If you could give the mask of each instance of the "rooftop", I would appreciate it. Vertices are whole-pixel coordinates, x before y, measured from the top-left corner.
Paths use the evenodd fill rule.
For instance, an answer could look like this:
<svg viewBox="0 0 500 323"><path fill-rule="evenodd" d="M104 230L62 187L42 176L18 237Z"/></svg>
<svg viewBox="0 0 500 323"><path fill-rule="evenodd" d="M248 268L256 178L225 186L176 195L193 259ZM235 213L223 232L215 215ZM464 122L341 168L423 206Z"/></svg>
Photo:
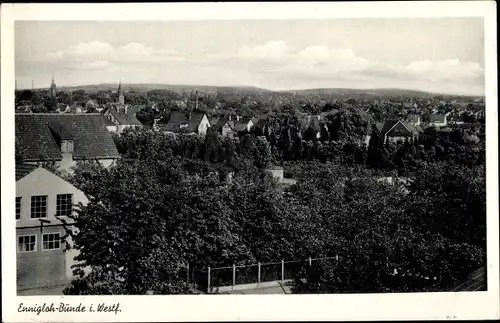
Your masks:
<svg viewBox="0 0 500 323"><path fill-rule="evenodd" d="M15 139L21 150L27 152L26 161L54 160L61 160L62 158L58 140L63 139L74 139L74 144L73 159L115 158L120 157L111 135L106 128L106 120L104 116L100 114L66 114L44 113L38 113L36 114L15 114Z"/></svg>

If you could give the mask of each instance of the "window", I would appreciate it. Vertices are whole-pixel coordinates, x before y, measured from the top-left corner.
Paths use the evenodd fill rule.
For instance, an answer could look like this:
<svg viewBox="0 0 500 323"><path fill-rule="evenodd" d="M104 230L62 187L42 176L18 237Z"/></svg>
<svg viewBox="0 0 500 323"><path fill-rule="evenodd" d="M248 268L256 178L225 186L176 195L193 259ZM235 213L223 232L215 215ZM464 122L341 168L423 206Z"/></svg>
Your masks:
<svg viewBox="0 0 500 323"><path fill-rule="evenodd" d="M71 194L59 194L58 196L57 194L56 207L56 215L59 216L66 216L71 215L73 208L73 195Z"/></svg>
<svg viewBox="0 0 500 323"><path fill-rule="evenodd" d="M16 220L20 220L21 206L21 197L16 197Z"/></svg>
<svg viewBox="0 0 500 323"><path fill-rule="evenodd" d="M61 238L60 237L60 233L49 233L47 234L43 234L43 239L42 250L52 250L59 249L60 247Z"/></svg>
<svg viewBox="0 0 500 323"><path fill-rule="evenodd" d="M32 196L31 199L31 218L34 219L43 218L47 217L47 196L45 195L43 196Z"/></svg>
<svg viewBox="0 0 500 323"><path fill-rule="evenodd" d="M18 252L32 252L36 251L36 235L27 235L23 236L18 236Z"/></svg>
<svg viewBox="0 0 500 323"><path fill-rule="evenodd" d="M71 153L73 152L73 148L74 144L73 145L73 140L62 140L61 143L61 152L66 153Z"/></svg>

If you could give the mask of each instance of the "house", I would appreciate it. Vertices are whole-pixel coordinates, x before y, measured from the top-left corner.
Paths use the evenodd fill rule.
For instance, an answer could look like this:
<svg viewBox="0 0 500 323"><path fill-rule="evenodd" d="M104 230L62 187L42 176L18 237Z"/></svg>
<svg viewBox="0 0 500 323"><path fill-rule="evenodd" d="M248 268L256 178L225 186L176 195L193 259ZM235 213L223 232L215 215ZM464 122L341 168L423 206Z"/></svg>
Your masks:
<svg viewBox="0 0 500 323"><path fill-rule="evenodd" d="M406 122L410 123L411 124L415 127L420 126L421 124L421 119L420 115L408 115L406 118Z"/></svg>
<svg viewBox="0 0 500 323"><path fill-rule="evenodd" d="M16 143L23 154L23 162L31 164L38 164L43 162L54 161L60 171L72 172L72 168L79 160L97 160L106 167L110 166L119 156L118 152L112 137L106 128L106 121L104 116L100 114L71 114L40 113L36 114L15 114L15 137Z"/></svg>
<svg viewBox="0 0 500 323"><path fill-rule="evenodd" d="M107 127L108 131L113 132L122 133L126 129L134 129L139 128L143 126L141 122L137 119L136 114L136 109L128 105L119 105L114 105L107 108L102 111L102 114L106 117L107 121Z"/></svg>
<svg viewBox="0 0 500 323"><path fill-rule="evenodd" d="M411 123L398 119L393 119L385 121L380 131L378 131L380 125L375 124L374 130L377 135L379 135L383 142L394 142L409 140L418 138L419 132Z"/></svg>
<svg viewBox="0 0 500 323"><path fill-rule="evenodd" d="M233 128L237 133L242 132L250 132L250 131L254 125L253 120L252 122L251 118L241 118L240 116L236 116L236 120L234 120L234 123Z"/></svg>
<svg viewBox="0 0 500 323"><path fill-rule="evenodd" d="M15 113L33 113L33 112L30 106L28 105L21 105L23 106L19 106L15 109Z"/></svg>
<svg viewBox="0 0 500 323"><path fill-rule="evenodd" d="M75 264L74 258L77 254L75 249L64 251L66 243L60 240L67 234L59 218L65 218L69 224L72 220L66 217L74 212L73 205L80 203L87 204L88 200L84 193L68 182L44 168L33 165L16 165L16 210L17 272L17 289L19 295L54 294L61 294L64 288L73 277L71 266ZM71 241L67 239L68 244L71 246Z"/></svg>
<svg viewBox="0 0 500 323"><path fill-rule="evenodd" d="M220 118L217 123L213 124L211 126L214 131L224 137L233 137L234 135L234 131L233 126L234 128L234 122L232 122L228 119L224 118Z"/></svg>
<svg viewBox="0 0 500 323"><path fill-rule="evenodd" d="M189 116L177 111L173 111L167 123L168 124L158 125L159 131L172 134L181 133L187 133L196 134L201 136L205 136L208 128L211 126L206 114L202 113L189 113Z"/></svg>
<svg viewBox="0 0 500 323"><path fill-rule="evenodd" d="M268 136L272 133L271 129L268 123L267 119L259 119L254 125L254 129L257 136L261 135Z"/></svg>
<svg viewBox="0 0 500 323"><path fill-rule="evenodd" d="M439 127L443 127L447 126L447 114L437 114L433 113L428 115L427 116L427 122L429 126Z"/></svg>
<svg viewBox="0 0 500 323"><path fill-rule="evenodd" d="M76 104L69 105L63 104L58 104L58 106L56 112L63 113L85 113L88 111L81 106L82 105Z"/></svg>
<svg viewBox="0 0 500 323"><path fill-rule="evenodd" d="M56 106L56 110L55 111L59 113L67 112L70 108L71 107L67 104L62 103L58 103Z"/></svg>

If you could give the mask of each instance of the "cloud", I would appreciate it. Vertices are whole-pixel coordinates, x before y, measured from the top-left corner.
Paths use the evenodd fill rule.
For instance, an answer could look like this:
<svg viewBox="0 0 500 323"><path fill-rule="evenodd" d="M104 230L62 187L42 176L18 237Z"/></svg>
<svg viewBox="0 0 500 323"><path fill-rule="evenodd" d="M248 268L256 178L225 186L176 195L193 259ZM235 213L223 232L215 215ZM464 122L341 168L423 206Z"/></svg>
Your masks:
<svg viewBox="0 0 500 323"><path fill-rule="evenodd" d="M439 61L423 60L398 65L374 60L358 55L353 49L315 44L300 48L294 48L280 40L273 40L253 46L248 45L230 50L207 53L201 56L191 53L184 55L171 47L154 48L138 42L133 42L115 47L105 42L95 41L79 43L64 50L51 52L37 60L47 70L64 69L74 71L106 71L120 73L128 73L138 78L149 77L153 79L177 79L181 77L192 79L183 81L195 84L205 78L210 79L212 84L237 85L244 83L271 88L304 87L404 87L426 90L444 91L461 89L465 92L471 89L482 91L484 87L484 72L478 63L464 61L454 58ZM170 75L175 70L178 76ZM32 58L28 65L35 63Z"/></svg>
<svg viewBox="0 0 500 323"><path fill-rule="evenodd" d="M72 69L102 69L134 63L147 65L170 61L181 61L186 58L178 54L176 50L167 48L154 49L137 42L131 42L118 47L113 47L108 43L97 41L90 41L92 42L79 43L64 50L49 53L39 59L41 61L65 68Z"/></svg>
<svg viewBox="0 0 500 323"><path fill-rule="evenodd" d="M308 82L312 84L324 84L328 82L338 85L340 81L350 84L354 82L364 82L364 86L381 87L397 87L407 85L432 90L430 83L433 87L442 85L456 89L456 84L461 84L465 91L470 86L478 88L484 87L484 72L478 63L463 61L455 58L439 61L422 60L399 65L373 60L357 55L355 51L349 48L334 48L323 45L311 45L304 48L295 49L291 48L283 41L269 41L269 42L251 47L244 46L233 52L212 53L206 57L205 64L222 64L235 70L246 70L260 76L264 75L273 79L274 83L289 84L291 79L303 85Z"/></svg>

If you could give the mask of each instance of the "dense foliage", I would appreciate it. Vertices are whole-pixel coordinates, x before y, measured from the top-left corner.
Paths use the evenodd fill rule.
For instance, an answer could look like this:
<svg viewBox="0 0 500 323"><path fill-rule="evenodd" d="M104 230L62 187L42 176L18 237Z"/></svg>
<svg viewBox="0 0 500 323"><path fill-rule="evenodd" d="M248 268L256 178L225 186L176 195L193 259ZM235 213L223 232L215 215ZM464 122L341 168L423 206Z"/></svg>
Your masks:
<svg viewBox="0 0 500 323"><path fill-rule="evenodd" d="M210 130L204 138L185 134L173 136L146 129L124 132L113 137L122 158L108 170L96 162L81 162L69 180L89 195L90 203L79 206L75 222L76 232L70 232L81 265L75 268L81 274L65 292L69 294L143 294L151 292L161 294L198 293L203 290L207 267L313 257L339 257L307 268L298 274L292 290L297 293L440 291L467 277L473 269L485 264L486 234L485 142L482 128L453 128L448 131L426 128L417 140L395 144L382 142L372 131L375 123L400 110L407 100L384 101L367 98L344 98L339 100L319 94L297 95L212 94L199 95L198 104L209 116L235 114L251 117L266 112L266 126L239 133L235 139L224 138ZM182 102L192 100L194 94L157 90L144 93L130 90L126 92L126 102L147 105L137 117L149 122L163 113L190 108ZM297 179L297 185L286 188L274 181L265 169L272 165L284 166L285 176ZM84 91L75 91L68 100L84 102L90 98L101 103L114 99L113 93L104 91L94 98ZM411 104L436 105L444 112L453 108L434 100L412 99ZM398 175L407 177L407 184L390 184L380 179L391 177L395 182ZM321 115L321 124L311 123L307 114ZM22 92L16 100L28 100L30 93ZM23 152L16 151L16 157L22 158Z"/></svg>

